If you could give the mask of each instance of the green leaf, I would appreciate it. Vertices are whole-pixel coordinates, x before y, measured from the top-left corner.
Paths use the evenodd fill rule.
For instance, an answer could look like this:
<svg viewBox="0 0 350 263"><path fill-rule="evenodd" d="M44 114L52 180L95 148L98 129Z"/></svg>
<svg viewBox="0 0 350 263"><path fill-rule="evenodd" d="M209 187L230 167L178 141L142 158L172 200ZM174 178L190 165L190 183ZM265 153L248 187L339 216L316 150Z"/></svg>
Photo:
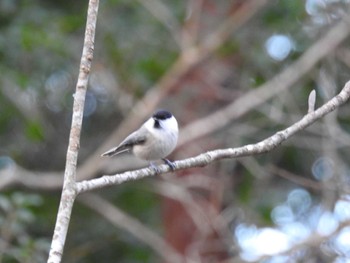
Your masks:
<svg viewBox="0 0 350 263"><path fill-rule="evenodd" d="M75 15L68 15L62 18L59 22L61 30L66 33L72 33L76 31L84 28L85 22L85 17L84 17L80 15Z"/></svg>
<svg viewBox="0 0 350 263"><path fill-rule="evenodd" d="M152 81L156 81L164 72L166 68L164 66L161 62L162 62L161 59L149 58L139 62L138 67L138 69L142 72Z"/></svg>
<svg viewBox="0 0 350 263"><path fill-rule="evenodd" d="M36 121L32 121L34 122L29 122L26 126L25 132L27 137L29 140L38 142L44 140L44 133L42 125L38 122Z"/></svg>
<svg viewBox="0 0 350 263"><path fill-rule="evenodd" d="M244 203L248 203L250 201L252 192L253 182L254 178L253 178L252 174L247 171L244 172L243 180L244 181L240 182L239 188L237 190L240 201Z"/></svg>

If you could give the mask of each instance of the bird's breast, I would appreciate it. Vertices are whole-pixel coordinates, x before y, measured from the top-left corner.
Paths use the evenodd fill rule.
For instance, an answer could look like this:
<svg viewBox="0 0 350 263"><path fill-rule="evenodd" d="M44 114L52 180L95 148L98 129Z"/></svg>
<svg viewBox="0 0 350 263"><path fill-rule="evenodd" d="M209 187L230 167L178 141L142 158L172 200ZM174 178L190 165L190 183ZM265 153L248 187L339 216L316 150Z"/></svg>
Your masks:
<svg viewBox="0 0 350 263"><path fill-rule="evenodd" d="M140 145L135 145L133 148L133 152L135 156L141 159L146 160L156 160L164 158L170 154L175 148L177 143L177 133L173 132L163 133L165 132L159 132L151 135L147 138L144 144Z"/></svg>

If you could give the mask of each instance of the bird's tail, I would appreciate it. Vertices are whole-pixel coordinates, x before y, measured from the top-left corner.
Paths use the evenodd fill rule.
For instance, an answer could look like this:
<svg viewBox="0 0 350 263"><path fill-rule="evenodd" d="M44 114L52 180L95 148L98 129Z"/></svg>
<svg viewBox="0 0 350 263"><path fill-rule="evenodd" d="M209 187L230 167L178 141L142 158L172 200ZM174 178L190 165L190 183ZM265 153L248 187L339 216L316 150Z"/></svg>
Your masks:
<svg viewBox="0 0 350 263"><path fill-rule="evenodd" d="M114 148L113 148L109 150L101 155L103 157L111 157L118 154L129 151L129 149L128 148L124 148L116 147Z"/></svg>

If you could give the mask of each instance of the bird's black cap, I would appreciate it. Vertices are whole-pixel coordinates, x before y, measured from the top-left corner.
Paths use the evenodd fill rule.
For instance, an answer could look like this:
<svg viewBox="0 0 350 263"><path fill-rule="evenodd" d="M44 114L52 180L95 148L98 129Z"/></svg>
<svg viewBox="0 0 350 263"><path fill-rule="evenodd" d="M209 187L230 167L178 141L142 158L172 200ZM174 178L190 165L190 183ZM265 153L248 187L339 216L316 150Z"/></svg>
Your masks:
<svg viewBox="0 0 350 263"><path fill-rule="evenodd" d="M157 120L163 120L168 119L172 117L172 115L169 111L163 110L157 110L153 115L152 117Z"/></svg>

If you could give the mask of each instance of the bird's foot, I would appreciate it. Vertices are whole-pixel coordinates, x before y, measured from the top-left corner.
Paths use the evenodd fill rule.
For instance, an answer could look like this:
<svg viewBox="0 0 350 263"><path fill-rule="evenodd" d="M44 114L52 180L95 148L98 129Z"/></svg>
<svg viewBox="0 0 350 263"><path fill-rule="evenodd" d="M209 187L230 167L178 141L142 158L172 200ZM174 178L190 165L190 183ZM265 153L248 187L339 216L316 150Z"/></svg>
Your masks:
<svg viewBox="0 0 350 263"><path fill-rule="evenodd" d="M153 162L150 162L150 167L148 167L156 173L156 174L160 174L161 171L160 170Z"/></svg>
<svg viewBox="0 0 350 263"><path fill-rule="evenodd" d="M164 162L165 163L170 167L170 169L174 171L175 170L175 166L174 163L169 160L165 158L162 159Z"/></svg>

